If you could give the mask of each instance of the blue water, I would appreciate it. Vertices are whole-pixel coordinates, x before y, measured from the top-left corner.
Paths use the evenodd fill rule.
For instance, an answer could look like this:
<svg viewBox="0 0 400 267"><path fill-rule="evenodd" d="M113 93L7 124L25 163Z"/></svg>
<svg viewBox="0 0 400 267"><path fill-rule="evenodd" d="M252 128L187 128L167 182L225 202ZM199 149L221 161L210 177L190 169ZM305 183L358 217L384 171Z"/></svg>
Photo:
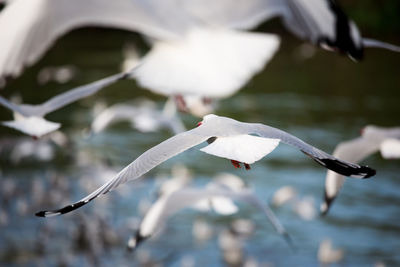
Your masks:
<svg viewBox="0 0 400 267"><path fill-rule="evenodd" d="M175 163L182 163L194 173L194 185L202 186L220 172L231 172L243 178L266 203L275 191L286 185L294 186L301 196L312 195L317 209L322 198L325 170L298 151L282 144L266 158L253 165L251 171L235 170L227 160L213 157L193 149L164 163L147 174L140 180L129 183L73 213L60 217L45 219L34 217L35 212L46 208L57 208L79 199L88 193L82 184L92 183L91 190L102 184L108 177L100 177L106 169L118 171L142 153L170 136L168 131L144 134L131 129L128 123L120 123L89 139L83 130L90 125L92 108L97 101L102 100L109 104L130 100L140 96L150 97L162 108L164 99L139 88L132 82L124 81L108 88L97 94L49 115L47 119L63 122L62 130L71 140L67 148L58 148L53 160L46 162L28 158L14 165L10 160L10 154L6 151L0 152L1 214L9 218L0 224L0 266L37 266L65 264L69 266L123 266L140 265L147 254L151 261L168 266L180 266L184 259L192 259L196 266L224 266L222 255L218 245L218 236L235 218L247 218L255 223L255 232L243 241L244 256L260 263L275 266L318 266L317 254L319 243L326 238L331 239L335 247L345 250L345 258L335 266L373 266L377 262L383 262L388 266L400 266L400 171L399 160L385 161L377 153L363 162L377 169L377 176L367 180L347 180L328 217L305 221L294 214L289 206L273 209L290 234L297 249L293 252L260 213L243 203L237 215L223 217L212 213L201 213L190 210L181 211L170 219L161 235L146 242L133 253L127 253L125 245L132 232L132 221L140 219L138 208L141 200L154 201L155 177L168 174ZM238 94L221 102L216 113L247 122L260 122L283 129L328 152L332 152L338 142L358 136L360 129L367 124L386 126L399 126L400 55L382 51L368 50L365 62L357 64L344 57L318 50L311 59L299 60L297 55L299 43L285 36L280 51L262 73L258 75ZM8 96L19 91L27 103L38 103L57 93L116 72L122 58L121 47L126 40L136 39L135 35L111 31L85 30L73 33L59 41L44 59L10 84L1 94ZM36 74L43 66L73 64L80 70L76 78L66 84L51 83L41 87L36 83ZM213 238L199 245L192 236L192 223L197 218L202 218L215 228ZM23 137L13 130L0 128L0 139ZM187 115L181 115L188 129L192 127L200 120ZM10 119L11 115L2 108L0 119ZM16 189L7 191L7 184L14 183Z"/></svg>

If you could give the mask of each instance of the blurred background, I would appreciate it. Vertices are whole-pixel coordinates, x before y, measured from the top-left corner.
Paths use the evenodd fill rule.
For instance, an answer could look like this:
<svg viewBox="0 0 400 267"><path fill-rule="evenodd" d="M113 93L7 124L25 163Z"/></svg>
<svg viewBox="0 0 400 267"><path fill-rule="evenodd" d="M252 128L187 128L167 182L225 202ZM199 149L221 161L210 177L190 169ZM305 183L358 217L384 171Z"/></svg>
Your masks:
<svg viewBox="0 0 400 267"><path fill-rule="evenodd" d="M333 266L400 266L400 209L400 166L398 160L384 160L378 153L362 162L377 169L377 176L367 180L348 180L327 217L320 217L317 211L323 195L325 170L292 148L282 145L265 159L254 164L251 171L233 168L228 160L210 156L193 149L164 163L139 180L125 185L79 210L64 216L46 219L35 217L34 213L38 210L61 207L79 199L102 184L143 152L171 136L167 130L150 133L142 133L131 128L129 123L119 123L96 135L88 136L88 130L98 105L106 106L143 97L154 100L161 109L166 99L135 86L135 81L121 81L90 97L70 105L47 116L49 120L62 122L61 134L50 141L34 141L18 132L4 127L0 129L0 265L6 266L223 266L227 264L220 247L221 235L237 219L248 219L255 226L252 232L240 240L243 262L250 266L318 266L318 248L324 240L331 240L334 246L342 250L344 255ZM368 124L391 127L399 125L400 73L400 54L377 49L367 49L364 62L355 63L344 56L323 51L300 41L287 32L277 19L263 24L258 30L277 33L283 37L280 50L262 72L257 75L237 94L219 103L216 114L248 122L259 122L283 129L328 152L332 152L338 142L357 137L361 128ZM236 215L224 216L187 209L172 217L161 234L148 240L133 253L126 251L126 242L133 233L145 210L155 199L155 192L160 180L171 177L171 168L177 164L183 164L193 173L192 185L202 186L220 172L231 172L241 177L263 201L268 202L276 191L284 186L293 186L297 192L297 202L306 201L313 211L307 216L299 216L294 205L285 205L272 208L290 234L297 249L293 252L258 211L244 204L239 204L240 210ZM61 92L118 72L124 59L124 49L132 43L143 53L148 49L139 35L122 31L92 28L74 31L61 38L38 63L28 69L18 78L9 82L0 94L8 98L19 95L28 103L39 103ZM364 35L400 45L400 2L396 0L344 0L339 1ZM211 228L211 234L204 240L199 240L192 234L194 222L199 220ZM67 70L55 79L47 78L45 69L62 66ZM179 114L186 126L191 129L201 120L190 115ZM11 113L1 107L0 120L11 120Z"/></svg>

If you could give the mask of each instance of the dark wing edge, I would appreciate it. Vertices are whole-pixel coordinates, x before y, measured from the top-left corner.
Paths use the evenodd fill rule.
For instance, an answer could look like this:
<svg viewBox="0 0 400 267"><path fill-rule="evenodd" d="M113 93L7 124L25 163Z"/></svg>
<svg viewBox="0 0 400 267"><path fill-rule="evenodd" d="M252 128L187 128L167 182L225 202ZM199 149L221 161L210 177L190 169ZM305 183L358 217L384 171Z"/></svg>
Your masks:
<svg viewBox="0 0 400 267"><path fill-rule="evenodd" d="M321 165L335 172L348 177L365 179L374 176L377 171L367 166L363 166L356 164L340 160L332 156L330 157L319 157L306 152L304 150L300 150L305 154Z"/></svg>
<svg viewBox="0 0 400 267"><path fill-rule="evenodd" d="M336 199L337 195L333 196L328 196L326 190L324 190L324 199L322 204L321 202L320 210L320 214L323 216L327 215L332 205L334 200Z"/></svg>
<svg viewBox="0 0 400 267"><path fill-rule="evenodd" d="M262 124L259 123L255 124L246 124L250 127L248 133L254 133L260 136L268 138L275 138L280 139L282 143L295 147L321 165L337 173L348 177L365 179L373 176L377 173L375 170L367 166L360 166L360 165L341 160L307 143L293 135L290 134L282 130L269 126Z"/></svg>
<svg viewBox="0 0 400 267"><path fill-rule="evenodd" d="M34 214L39 217L52 217L68 213L85 205L99 196L107 193L123 183L140 177L158 165L172 157L207 140L210 136L205 136L201 134L196 134L198 127L187 132L176 135L153 147L145 152L121 171L111 180L84 198L72 204L56 210L44 211L40 211Z"/></svg>

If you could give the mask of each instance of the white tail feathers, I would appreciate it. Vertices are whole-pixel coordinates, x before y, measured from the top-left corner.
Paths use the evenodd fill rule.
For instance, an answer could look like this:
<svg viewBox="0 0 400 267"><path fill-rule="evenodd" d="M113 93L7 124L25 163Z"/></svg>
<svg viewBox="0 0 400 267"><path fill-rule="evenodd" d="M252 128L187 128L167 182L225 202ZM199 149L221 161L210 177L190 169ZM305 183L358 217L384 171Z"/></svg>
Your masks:
<svg viewBox="0 0 400 267"><path fill-rule="evenodd" d="M31 136L39 138L40 137L51 132L55 131L60 128L61 124L52 122L45 119L41 117L37 117L33 116L32 117L22 118L18 118L17 120L13 121L8 121L2 122L3 125L20 131Z"/></svg>

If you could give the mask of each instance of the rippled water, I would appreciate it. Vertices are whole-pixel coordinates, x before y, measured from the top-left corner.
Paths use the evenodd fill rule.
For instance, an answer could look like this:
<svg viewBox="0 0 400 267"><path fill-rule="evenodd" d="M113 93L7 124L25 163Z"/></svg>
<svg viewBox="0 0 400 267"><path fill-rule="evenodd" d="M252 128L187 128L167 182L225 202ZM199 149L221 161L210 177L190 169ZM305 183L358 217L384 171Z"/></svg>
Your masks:
<svg viewBox="0 0 400 267"><path fill-rule="evenodd" d="M236 218L252 219L256 226L255 232L243 241L244 255L260 263L278 266L318 266L317 254L319 243L326 238L331 239L335 247L345 250L345 258L338 266L373 266L377 262L383 262L390 266L400 265L400 193L399 161L385 161L378 154L366 159L365 163L377 169L378 174L370 180L348 180L328 217L305 221L294 214L289 206L273 209L290 234L297 249L293 252L264 218L253 209L243 204L238 215L222 217L212 213L207 214L186 210L171 218L161 235L148 241L133 254L126 251L125 244L139 215L139 203L144 200L154 201L155 177L169 175L171 167L177 163L183 163L193 172L195 185L202 186L220 172L231 172L242 177L264 201L268 201L276 190L286 185L293 185L301 196L309 195L315 198L316 209L322 199L325 170L292 148L282 145L266 158L254 165L251 171L235 170L227 160L213 157L193 149L164 163L146 175L144 179L122 186L113 192L70 214L60 217L45 219L34 217L34 212L46 208L56 208L80 198L106 180L147 149L170 136L168 131L146 134L132 130L128 123L120 123L89 139L85 131L90 124L95 103L100 100L110 104L132 99L139 96L147 96L162 106L164 99L138 88L134 82L124 81L105 89L98 94L49 115L48 119L63 122L62 130L71 140L67 147L56 149L55 158L47 163L28 158L13 164L7 146L12 138L23 137L12 130L1 128L2 149L0 155L1 170L0 249L0 264L11 266L23 265L36 266L65 264L75 266L98 264L104 266L137 265L147 259L170 266L180 266L184 262L194 261L196 266L217 266L224 265L216 236ZM358 136L360 128L367 124L397 126L399 122L400 55L378 50L368 50L366 61L357 65L344 57L319 51L310 59L299 57L300 43L285 36L281 50L263 72L257 76L238 94L220 102L217 114L251 122L260 122L281 128L328 152L332 152L337 142ZM20 78L12 82L1 94L9 96L19 91L27 103L38 103L60 92L116 72L122 59L121 48L125 41L138 39L136 35L113 31L83 30L71 34L59 41L40 63L31 68ZM61 85L51 83L41 87L36 82L36 75L43 66L75 64L79 71L77 77L69 83ZM201 244L196 243L191 233L192 223L197 218L203 218L216 229L212 239ZM188 115L181 116L189 129L199 120ZM0 119L9 119L11 115L2 108ZM96 240L92 246L85 238Z"/></svg>

